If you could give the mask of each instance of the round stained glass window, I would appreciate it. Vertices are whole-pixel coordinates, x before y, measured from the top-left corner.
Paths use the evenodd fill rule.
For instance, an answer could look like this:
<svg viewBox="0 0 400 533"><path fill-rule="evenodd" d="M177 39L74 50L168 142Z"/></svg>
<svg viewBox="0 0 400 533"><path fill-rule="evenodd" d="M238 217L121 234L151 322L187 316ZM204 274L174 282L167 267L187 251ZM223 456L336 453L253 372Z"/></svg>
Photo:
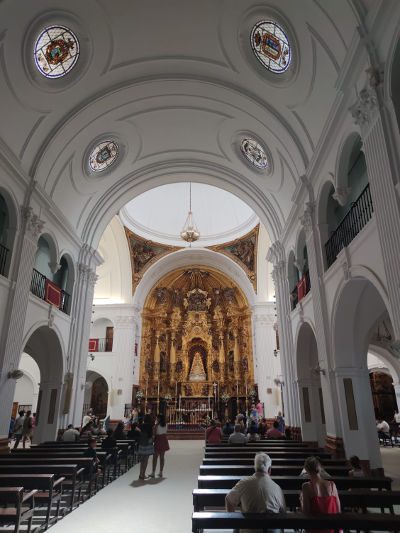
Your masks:
<svg viewBox="0 0 400 533"><path fill-rule="evenodd" d="M79 57L79 42L75 34L67 28L62 26L52 26L44 29L36 41L34 53L35 62L38 69L43 75L49 78L58 78L67 74L75 65Z"/></svg>
<svg viewBox="0 0 400 533"><path fill-rule="evenodd" d="M290 67L292 52L288 37L284 31L277 23L270 21L261 21L254 26L251 33L251 44L254 54L266 69L274 73L283 73Z"/></svg>
<svg viewBox="0 0 400 533"><path fill-rule="evenodd" d="M111 166L116 160L118 156L118 147L116 143L112 141L104 141L99 144L94 148L90 154L89 159L89 165L91 170L95 172L99 172L104 170Z"/></svg>
<svg viewBox="0 0 400 533"><path fill-rule="evenodd" d="M256 140L249 138L244 138L241 143L241 150L245 158L253 165L257 168L263 170L269 168L269 163L266 151L264 149Z"/></svg>

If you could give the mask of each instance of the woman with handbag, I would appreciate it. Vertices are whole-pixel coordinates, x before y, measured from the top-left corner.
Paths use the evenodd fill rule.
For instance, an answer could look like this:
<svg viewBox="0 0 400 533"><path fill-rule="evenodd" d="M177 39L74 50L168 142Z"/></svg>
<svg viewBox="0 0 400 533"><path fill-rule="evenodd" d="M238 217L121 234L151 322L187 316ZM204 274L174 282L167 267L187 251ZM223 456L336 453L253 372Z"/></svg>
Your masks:
<svg viewBox="0 0 400 533"><path fill-rule="evenodd" d="M165 452L170 449L167 434L167 425L165 415L159 414L157 417L157 421L154 430L155 439L154 442L153 469L149 477L154 478L158 460L158 457L160 457L160 468L159 477L162 478L165 461Z"/></svg>
<svg viewBox="0 0 400 533"><path fill-rule="evenodd" d="M139 440L138 453L140 464L140 471L139 480L143 480L146 479L146 471L148 463L149 457L154 454L153 433L153 421L151 415L148 414L144 416L143 423L139 426L140 434Z"/></svg>

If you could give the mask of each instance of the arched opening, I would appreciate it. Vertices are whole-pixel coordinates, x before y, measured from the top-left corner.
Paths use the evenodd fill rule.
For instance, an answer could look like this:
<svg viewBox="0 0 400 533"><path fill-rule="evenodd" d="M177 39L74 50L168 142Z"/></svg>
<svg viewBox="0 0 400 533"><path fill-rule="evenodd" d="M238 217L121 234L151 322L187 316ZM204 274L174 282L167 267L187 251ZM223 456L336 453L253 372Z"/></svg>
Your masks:
<svg viewBox="0 0 400 533"><path fill-rule="evenodd" d="M89 342L89 352L112 352L113 346L114 326L112 321L106 318L99 318L92 324Z"/></svg>
<svg viewBox="0 0 400 533"><path fill-rule="evenodd" d="M300 278L300 274L296 264L295 255L292 250L289 255L288 262L288 278L290 295L291 305L292 311L296 308L298 301L297 285Z"/></svg>
<svg viewBox="0 0 400 533"><path fill-rule="evenodd" d="M326 432L325 425L325 415L319 368L317 344L313 330L308 323L303 323L298 333L296 353L299 393L301 404L302 438L306 441L318 442L322 447L325 443Z"/></svg>
<svg viewBox="0 0 400 533"><path fill-rule="evenodd" d="M297 300L299 302L307 295L311 288L309 271L308 256L308 252L307 248L305 231L302 229L299 234L297 239L296 248L296 257L295 264L298 271L299 278L296 286Z"/></svg>
<svg viewBox="0 0 400 533"><path fill-rule="evenodd" d="M344 145L339 166L336 190L333 185L327 186L321 197L322 204L319 210L319 221L323 243L326 269L331 266L342 249L350 244L355 237L372 217L373 207L370 193L366 163L363 151L361 138L357 135L352 135Z"/></svg>
<svg viewBox="0 0 400 533"><path fill-rule="evenodd" d="M395 53L393 57L392 63L391 82L391 95L393 103L397 121L397 125L400 133L400 74L398 66L400 61L400 40L397 45Z"/></svg>
<svg viewBox="0 0 400 533"><path fill-rule="evenodd" d="M390 345L392 337L392 328L384 297L384 293L379 291L373 283L364 277L353 277L345 284L339 296L335 307L333 327L333 341L336 372L337 391L341 412L342 433L347 457L353 454L358 455L361 459L370 461L371 467L375 469L381 467L381 460L376 430L374 405L371 390L367 361L368 351L378 342L383 342L379 327L383 321L388 329L388 337L384 340Z"/></svg>
<svg viewBox="0 0 400 533"><path fill-rule="evenodd" d="M54 440L57 434L61 401L61 395L63 380L63 357L61 345L56 332L47 326L41 326L32 333L26 343L24 349L24 353L31 357L35 361L40 372L40 379L36 411L36 426L34 434L34 442L40 442L47 440ZM21 360L23 364L28 362L23 357Z"/></svg>
<svg viewBox="0 0 400 533"><path fill-rule="evenodd" d="M13 202L6 193L0 190L0 275L8 277L11 260L12 252L17 226L17 220Z"/></svg>
<svg viewBox="0 0 400 533"><path fill-rule="evenodd" d="M23 372L23 376L17 380L14 393L13 408L13 417L19 410L31 410L32 413L36 413L39 393L40 375L40 370L35 360L28 353L23 353L20 360L19 369Z"/></svg>
<svg viewBox="0 0 400 533"><path fill-rule="evenodd" d="M107 414L109 395L109 390L107 382L104 377L97 372L91 370L87 371L86 378L84 402L83 415L90 409L92 409L94 416L101 418L105 418Z"/></svg>
<svg viewBox="0 0 400 533"><path fill-rule="evenodd" d="M381 418L391 423L394 419L395 412L398 411L400 402L395 393L399 393L399 385L398 374L395 369L385 358L380 356L375 350L373 354L370 350L368 353L368 368L370 377L371 389L373 397L374 409L376 418Z"/></svg>
<svg viewBox="0 0 400 533"><path fill-rule="evenodd" d="M62 311L69 314L71 303L71 298L73 283L73 269L71 259L66 255L62 256L59 263L57 261L57 250L52 238L46 234L39 237L38 242L31 284L31 291L34 295L55 306Z"/></svg>

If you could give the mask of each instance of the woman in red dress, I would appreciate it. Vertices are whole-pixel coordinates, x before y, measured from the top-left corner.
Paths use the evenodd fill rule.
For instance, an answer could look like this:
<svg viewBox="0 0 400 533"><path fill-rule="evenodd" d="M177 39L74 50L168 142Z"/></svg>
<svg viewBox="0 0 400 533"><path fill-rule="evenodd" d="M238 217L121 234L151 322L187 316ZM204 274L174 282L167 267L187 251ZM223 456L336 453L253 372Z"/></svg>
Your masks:
<svg viewBox="0 0 400 533"><path fill-rule="evenodd" d="M154 478L158 460L158 456L160 459L160 468L159 477L162 478L165 461L165 452L170 449L167 434L167 426L165 416L162 414L158 414L156 424L154 430L154 450L152 472L149 476Z"/></svg>
<svg viewBox="0 0 400 533"><path fill-rule="evenodd" d="M304 467L311 480L303 484L300 497L302 512L306 514L336 514L341 512L341 506L336 486L333 481L323 479L321 475L321 465L319 461L316 457L309 457L305 462ZM330 530L311 530L315 533L334 533L334 529Z"/></svg>

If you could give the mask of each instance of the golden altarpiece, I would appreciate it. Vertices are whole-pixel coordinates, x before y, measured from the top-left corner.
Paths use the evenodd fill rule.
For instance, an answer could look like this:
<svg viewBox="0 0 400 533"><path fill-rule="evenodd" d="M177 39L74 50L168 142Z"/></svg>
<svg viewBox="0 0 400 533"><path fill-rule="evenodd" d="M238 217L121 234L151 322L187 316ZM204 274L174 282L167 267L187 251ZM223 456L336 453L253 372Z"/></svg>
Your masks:
<svg viewBox="0 0 400 533"><path fill-rule="evenodd" d="M140 386L146 405L167 402L174 413L183 411L191 413L189 422L194 421L192 414L206 411L209 415L217 411L219 407L233 401L237 410L241 401L243 406L249 396L254 393L251 311L243 292L225 275L217 270L201 267L191 267L173 271L160 280L148 295L143 312L140 370Z"/></svg>

